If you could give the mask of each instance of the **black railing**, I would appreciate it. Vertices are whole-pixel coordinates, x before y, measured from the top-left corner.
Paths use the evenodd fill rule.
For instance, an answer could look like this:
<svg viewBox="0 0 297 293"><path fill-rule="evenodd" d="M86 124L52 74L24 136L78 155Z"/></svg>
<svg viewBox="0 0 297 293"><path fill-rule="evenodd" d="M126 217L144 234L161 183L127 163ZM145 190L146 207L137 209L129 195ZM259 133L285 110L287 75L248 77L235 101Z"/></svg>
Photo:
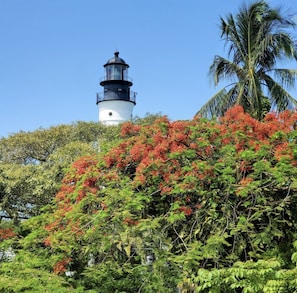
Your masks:
<svg viewBox="0 0 297 293"><path fill-rule="evenodd" d="M130 101L136 103L136 99L137 93L132 91L130 91Z"/></svg>
<svg viewBox="0 0 297 293"><path fill-rule="evenodd" d="M118 100L118 99L114 98L115 99L106 99L104 98L104 94L103 92L101 93L96 93L96 104L97 104L105 100ZM126 100L133 103L136 103L136 98L137 94L136 92L130 91L130 95L129 100ZM120 100L121 100L120 98L119 101Z"/></svg>
<svg viewBox="0 0 297 293"><path fill-rule="evenodd" d="M102 101L104 100L104 98L103 93L96 93L96 104L97 104Z"/></svg>

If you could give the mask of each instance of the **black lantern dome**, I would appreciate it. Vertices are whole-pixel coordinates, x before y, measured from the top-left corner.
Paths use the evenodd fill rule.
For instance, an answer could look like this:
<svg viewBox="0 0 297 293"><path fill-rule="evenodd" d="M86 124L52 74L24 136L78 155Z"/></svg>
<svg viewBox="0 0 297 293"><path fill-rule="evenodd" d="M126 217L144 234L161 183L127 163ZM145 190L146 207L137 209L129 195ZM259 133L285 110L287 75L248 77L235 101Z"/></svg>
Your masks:
<svg viewBox="0 0 297 293"><path fill-rule="evenodd" d="M114 52L114 56L108 60L106 64L103 66L105 67L109 65L110 64L119 64L126 65L128 69L129 66L123 59L119 57L119 53L120 52L116 51Z"/></svg>

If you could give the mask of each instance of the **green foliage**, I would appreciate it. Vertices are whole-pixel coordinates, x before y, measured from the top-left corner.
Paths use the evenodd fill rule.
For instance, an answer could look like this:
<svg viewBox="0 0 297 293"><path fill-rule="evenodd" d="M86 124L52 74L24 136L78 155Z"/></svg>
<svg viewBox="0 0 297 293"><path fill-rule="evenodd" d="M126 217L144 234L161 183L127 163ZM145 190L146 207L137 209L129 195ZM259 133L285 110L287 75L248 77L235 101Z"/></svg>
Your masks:
<svg viewBox="0 0 297 293"><path fill-rule="evenodd" d="M41 208L51 202L59 188L66 171L72 162L81 156L90 155L94 155L107 149L119 139L120 127L107 127L101 124L92 122L78 122L70 125L61 125L45 129L41 129L31 132L20 132L9 136L0 140L0 210L1 212L0 217L13 220L16 226L23 219L39 214Z"/></svg>
<svg viewBox="0 0 297 293"><path fill-rule="evenodd" d="M7 293L30 292L62 292L60 293L69 292L85 292L82 287L78 288L75 288L61 277L54 274L46 271L40 268L40 260L36 256L32 254L25 255L27 256L22 255L17 257L14 261L10 262L2 263L0 267L0 292Z"/></svg>
<svg viewBox="0 0 297 293"><path fill-rule="evenodd" d="M137 116L133 118L133 124L138 125L146 126L151 125L158 119L159 119L164 116L160 113L155 114L145 113L147 114L143 117L139 117Z"/></svg>
<svg viewBox="0 0 297 293"><path fill-rule="evenodd" d="M200 119L171 122L164 116L149 124L122 124L121 137L108 152L93 152L74 161L70 168L65 168L74 157L90 150L85 148L85 142L70 142L54 151L44 163L20 165L24 171L16 174L25 180L23 189L34 190L38 195L37 186L47 186L45 174L55 174L59 170L64 176L57 193L53 202L40 210L37 215L24 222L16 229L2 228L2 251L12 250L16 258L3 262L0 272L7 281L1 286L11 291L13 278L8 271L14 266L19 266L14 278L20 282L18 290L39 290L40 283L54 291L53 279L64 289L81 292L175 292L179 287L182 292L296 292L296 242L297 166L295 124L297 113L287 111L278 115L268 114L262 123L253 119L240 106L230 109L218 122ZM7 176L12 179L14 172L8 173L13 163L5 162L2 172L7 172L6 180L1 181L1 186L11 186L12 191L22 185L16 178L8 184ZM49 167L41 178L28 176L32 167L35 172L45 166ZM40 282L28 279L38 269ZM30 187L30 182L34 182L35 188Z"/></svg>
<svg viewBox="0 0 297 293"><path fill-rule="evenodd" d="M290 270L284 270L280 269L281 266L279 262L273 259L268 260L260 260L256 262L251 261L235 263L231 268L212 270L199 269L197 276L194 280L197 285L196 292L218 292L222 293L241 292L254 292L252 293L260 292L269 293L296 292L295 277L296 269Z"/></svg>
<svg viewBox="0 0 297 293"><path fill-rule="evenodd" d="M184 292L294 292L296 285L294 274L296 270L296 249L293 245L297 235L296 218L296 133L293 127L297 117L296 112L285 112L279 115L269 114L262 123L245 114L241 107L234 107L219 122L202 119L171 122L164 116L147 125L127 123L122 126L122 140L108 152L80 158L74 162L66 174L53 204L47 207L42 214L23 223L18 236L22 237L13 247L20 256L26 251L34 252L35 266L32 259L30 267L35 268L37 262L40 269L48 273L54 273L62 277L74 287L103 292L173 292L179 287ZM65 276L66 271L75 273L70 279ZM147 263L147 256L154 257L153 263Z"/></svg>

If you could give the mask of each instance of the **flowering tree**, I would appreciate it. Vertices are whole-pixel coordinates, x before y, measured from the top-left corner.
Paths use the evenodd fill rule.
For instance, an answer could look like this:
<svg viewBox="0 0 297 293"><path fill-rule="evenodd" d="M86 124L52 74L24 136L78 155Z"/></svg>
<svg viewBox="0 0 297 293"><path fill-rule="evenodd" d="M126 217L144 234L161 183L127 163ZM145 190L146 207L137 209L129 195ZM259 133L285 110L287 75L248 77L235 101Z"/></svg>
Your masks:
<svg viewBox="0 0 297 293"><path fill-rule="evenodd" d="M35 248L35 252L47 259L47 268L59 275L71 274L73 284L83 285L85 292L100 288L100 292L171 292L179 286L185 292L262 292L290 292L297 289L295 278L297 257L295 244L296 226L297 153L296 148L297 132L295 128L297 113L287 111L278 115L268 114L262 122L253 119L239 105L228 111L219 122L197 118L191 121L179 121L171 122L165 117L156 120L153 124L144 126L127 123L122 126L122 141L108 152L95 156L83 157L75 162L63 180L62 186L56 196L54 206L40 216L27 221L23 226L32 231L20 244L26 249Z"/></svg>

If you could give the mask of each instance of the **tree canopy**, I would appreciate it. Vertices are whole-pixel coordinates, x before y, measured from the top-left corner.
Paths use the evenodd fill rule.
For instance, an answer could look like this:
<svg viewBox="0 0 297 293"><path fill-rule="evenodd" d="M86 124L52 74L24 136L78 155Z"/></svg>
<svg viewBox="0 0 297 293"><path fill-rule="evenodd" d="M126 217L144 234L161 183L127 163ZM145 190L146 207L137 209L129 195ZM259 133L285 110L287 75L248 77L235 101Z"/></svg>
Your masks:
<svg viewBox="0 0 297 293"><path fill-rule="evenodd" d="M41 128L31 132L21 131L0 139L0 219L11 219L16 224L22 220L41 212L41 208L51 202L59 188L66 171L70 164L80 157L87 155L91 155L108 150L111 146L119 140L120 130L120 126L106 126L96 122L87 122L80 121L67 125L58 125L45 129ZM140 125L148 125L158 118L161 114L148 114L142 118L136 117L133 124Z"/></svg>
<svg viewBox="0 0 297 293"><path fill-rule="evenodd" d="M67 168L75 160L82 156L96 154L99 150L99 145L101 149L108 148L110 144L118 139L120 127L107 127L98 123L90 122L77 122L69 125L60 125L51 127L48 129L40 129L30 132L18 132L0 140L0 219L12 219L16 225L21 220L40 213L42 207L50 203L58 190Z"/></svg>
<svg viewBox="0 0 297 293"><path fill-rule="evenodd" d="M33 259L26 266L31 269L38 267L45 275L52 272L69 284L65 287L88 292L174 292L178 287L185 292L295 292L297 288L296 277L296 218L297 162L296 143L297 133L295 129L297 113L286 111L278 115L269 113L261 123L245 113L242 107L238 106L228 111L219 121L198 118L191 121L169 121L165 116L148 125L137 125L129 123L122 125L122 138L117 145L108 151L78 159L67 172L53 204L44 209L42 214L24 222L16 233L10 245L15 248L16 258L1 269L2 278L8 278L7 270L23 259Z"/></svg>

